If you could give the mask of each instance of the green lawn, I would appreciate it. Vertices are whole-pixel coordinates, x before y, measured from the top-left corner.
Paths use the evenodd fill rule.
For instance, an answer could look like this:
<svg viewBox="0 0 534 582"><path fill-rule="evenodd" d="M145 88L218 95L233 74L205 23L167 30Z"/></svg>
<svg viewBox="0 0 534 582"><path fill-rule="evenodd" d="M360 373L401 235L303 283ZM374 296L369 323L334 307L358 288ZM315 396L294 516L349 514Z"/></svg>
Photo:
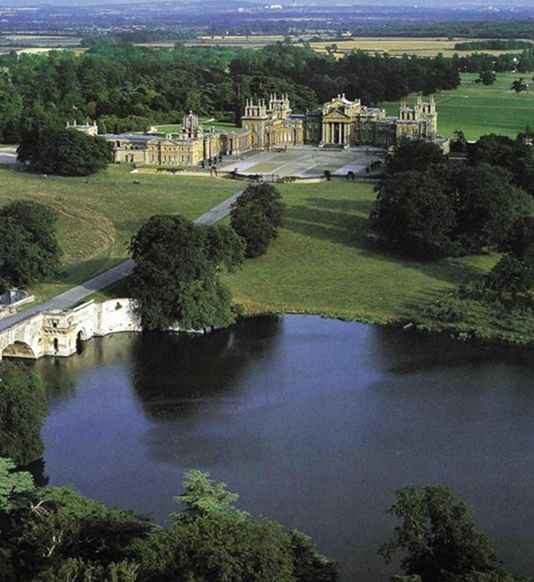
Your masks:
<svg viewBox="0 0 534 582"><path fill-rule="evenodd" d="M452 136L456 130L462 129L468 139L476 139L482 135L492 133L496 133L514 137L528 125L534 125L534 83L531 79L531 74L522 75L509 73L497 74L497 82L492 86L487 87L474 82L478 75L470 74L462 74L462 84L457 90L441 92L435 95L439 116L439 132L445 136ZM530 91L518 95L511 90L512 81L523 76L531 85ZM386 103L385 106L389 114L398 114L399 103Z"/></svg>
<svg viewBox="0 0 534 582"><path fill-rule="evenodd" d="M203 125L204 129L208 129L212 127L219 131L231 131L237 128L233 123L221 121L210 121L209 118L201 118L200 122ZM168 124L166 125L159 125L155 126L160 132L165 133L177 133L181 132L182 128L182 124Z"/></svg>
<svg viewBox="0 0 534 582"><path fill-rule="evenodd" d="M375 197L372 185L334 181L320 184L279 186L289 210L286 225L265 256L247 261L242 271L226 277L236 302L243 305L247 313L274 312L293 312L312 313L378 323L385 323L409 316L422 302L430 301L444 291L475 274L490 269L497 259L493 256L485 256L444 260L434 263L421 263L390 255L374 250L367 240L368 215Z"/></svg>
<svg viewBox="0 0 534 582"><path fill-rule="evenodd" d="M44 177L20 172L10 169L0 169L0 206L14 200L27 199L38 201L53 207L59 214L58 235L64 254L64 274L57 280L45 282L32 290L39 301L54 295L114 265L128 256L127 246L131 237L149 216L161 213L179 213L189 218L194 219L237 191L236 184L225 180L206 177L190 177L130 174L125 167L110 166L108 170L89 178Z"/></svg>

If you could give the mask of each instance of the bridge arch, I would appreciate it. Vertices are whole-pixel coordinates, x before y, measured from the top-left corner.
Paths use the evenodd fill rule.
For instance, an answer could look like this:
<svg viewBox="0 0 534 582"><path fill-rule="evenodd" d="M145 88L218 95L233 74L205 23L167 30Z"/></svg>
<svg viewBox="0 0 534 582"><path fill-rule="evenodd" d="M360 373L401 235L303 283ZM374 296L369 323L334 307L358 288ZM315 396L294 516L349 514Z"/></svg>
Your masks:
<svg viewBox="0 0 534 582"><path fill-rule="evenodd" d="M36 355L33 349L30 345L25 342L19 341L15 341L4 348L1 354L2 358L15 358L32 359L36 359Z"/></svg>
<svg viewBox="0 0 534 582"><path fill-rule="evenodd" d="M89 337L85 329L86 328L80 327L76 332L75 340L76 344L76 351L79 355L83 353L84 349L84 344L89 338Z"/></svg>

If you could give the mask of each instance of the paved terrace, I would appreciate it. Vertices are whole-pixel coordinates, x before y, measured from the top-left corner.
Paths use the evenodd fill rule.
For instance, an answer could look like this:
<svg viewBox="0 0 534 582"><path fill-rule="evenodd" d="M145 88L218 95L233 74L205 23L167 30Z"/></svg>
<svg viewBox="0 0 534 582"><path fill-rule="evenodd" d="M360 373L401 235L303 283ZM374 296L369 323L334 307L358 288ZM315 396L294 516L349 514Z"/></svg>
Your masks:
<svg viewBox="0 0 534 582"><path fill-rule="evenodd" d="M34 306L19 314L0 320L0 331L3 331L18 323L45 311L58 310L63 310L73 306L99 290L106 288L129 276L132 272L135 265L134 260L126 260L113 268L94 277L44 303ZM242 192L238 192L201 216L194 221L197 224L214 224L228 215L232 205Z"/></svg>
<svg viewBox="0 0 534 582"><path fill-rule="evenodd" d="M290 146L284 151L267 151L223 164L218 167L219 172L228 173L235 171L242 175L255 175L259 174L274 175L281 177L312 178L324 176L324 171L329 170L333 176L346 176L349 171L359 174L363 173L370 163L384 159L384 149L370 146L360 146L343 149L320 148L313 146Z"/></svg>

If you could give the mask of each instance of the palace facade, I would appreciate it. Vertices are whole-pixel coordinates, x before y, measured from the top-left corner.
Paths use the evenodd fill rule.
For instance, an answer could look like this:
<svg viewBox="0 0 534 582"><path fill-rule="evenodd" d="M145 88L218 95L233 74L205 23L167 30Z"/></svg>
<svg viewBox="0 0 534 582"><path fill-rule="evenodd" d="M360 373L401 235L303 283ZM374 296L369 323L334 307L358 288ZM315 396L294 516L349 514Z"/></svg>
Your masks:
<svg viewBox="0 0 534 582"><path fill-rule="evenodd" d="M435 103L432 96L428 102L419 97L413 106L408 106L404 100L401 104L399 116L388 116L384 109L363 106L360 100L351 101L343 95L339 95L318 109L310 111L303 115L293 115L287 95L279 98L275 95L270 98L268 106L262 99L258 102L248 101L242 119L242 125L251 131L252 149L268 149L279 146L307 144L317 145L321 147L347 147L361 145L368 145L386 147L394 146L403 139L421 139L434 140L438 139L437 128L438 116Z"/></svg>
<svg viewBox="0 0 534 582"><path fill-rule="evenodd" d="M240 130L219 132L214 129L203 129L197 116L191 112L184 116L181 132L173 134L148 133L144 134L107 134L102 136L113 145L113 162L173 168L199 166L205 167L215 165L222 156L240 156L245 153L308 144L326 148L348 148L352 146L367 145L386 148L393 147L404 139L421 139L435 141L447 152L448 140L438 137L437 128L438 115L433 97L426 101L419 97L413 107L402 101L398 116L388 116L384 109L363 106L360 100L351 101L343 95L339 95L318 109L301 114L293 114L288 96L271 95L269 100L247 100ZM97 124L78 125L74 123L66 126L91 135L97 135Z"/></svg>

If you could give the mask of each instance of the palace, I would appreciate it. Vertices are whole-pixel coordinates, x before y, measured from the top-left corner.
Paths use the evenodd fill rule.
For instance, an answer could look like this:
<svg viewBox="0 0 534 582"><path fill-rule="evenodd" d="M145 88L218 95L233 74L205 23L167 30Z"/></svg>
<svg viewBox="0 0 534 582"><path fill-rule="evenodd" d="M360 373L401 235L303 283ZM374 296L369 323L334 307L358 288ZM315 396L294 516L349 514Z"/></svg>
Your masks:
<svg viewBox="0 0 534 582"><path fill-rule="evenodd" d="M339 95L317 110L309 111L303 115L292 115L287 95L280 98L274 95L267 106L262 99L257 103L248 101L242 119L242 125L251 131L251 145L253 149L269 149L276 146L310 144L326 147L347 147L361 145L369 145L387 148L395 145L403 139L422 139L437 140L437 111L433 97L425 103L420 96L413 107L409 107L404 100L401 105L399 117L387 116L384 109L363 106L360 100L350 101L343 95Z"/></svg>
<svg viewBox="0 0 534 582"><path fill-rule="evenodd" d="M224 132L202 128L198 117L191 112L184 116L181 132L176 134L106 134L102 136L113 145L113 162L173 168L216 165L222 156L240 156L245 153L307 144L325 148L344 148L365 145L387 148L396 146L402 139L422 139L437 142L447 153L449 141L439 137L437 131L438 115L433 97L426 101L419 97L413 107L402 101L398 116L388 116L384 109L363 106L360 100L351 101L344 95L339 95L319 108L302 114L293 114L288 96L274 94L266 101L247 100L242 118L242 128ZM78 125L74 123L66 126L93 136L97 134L97 124Z"/></svg>

